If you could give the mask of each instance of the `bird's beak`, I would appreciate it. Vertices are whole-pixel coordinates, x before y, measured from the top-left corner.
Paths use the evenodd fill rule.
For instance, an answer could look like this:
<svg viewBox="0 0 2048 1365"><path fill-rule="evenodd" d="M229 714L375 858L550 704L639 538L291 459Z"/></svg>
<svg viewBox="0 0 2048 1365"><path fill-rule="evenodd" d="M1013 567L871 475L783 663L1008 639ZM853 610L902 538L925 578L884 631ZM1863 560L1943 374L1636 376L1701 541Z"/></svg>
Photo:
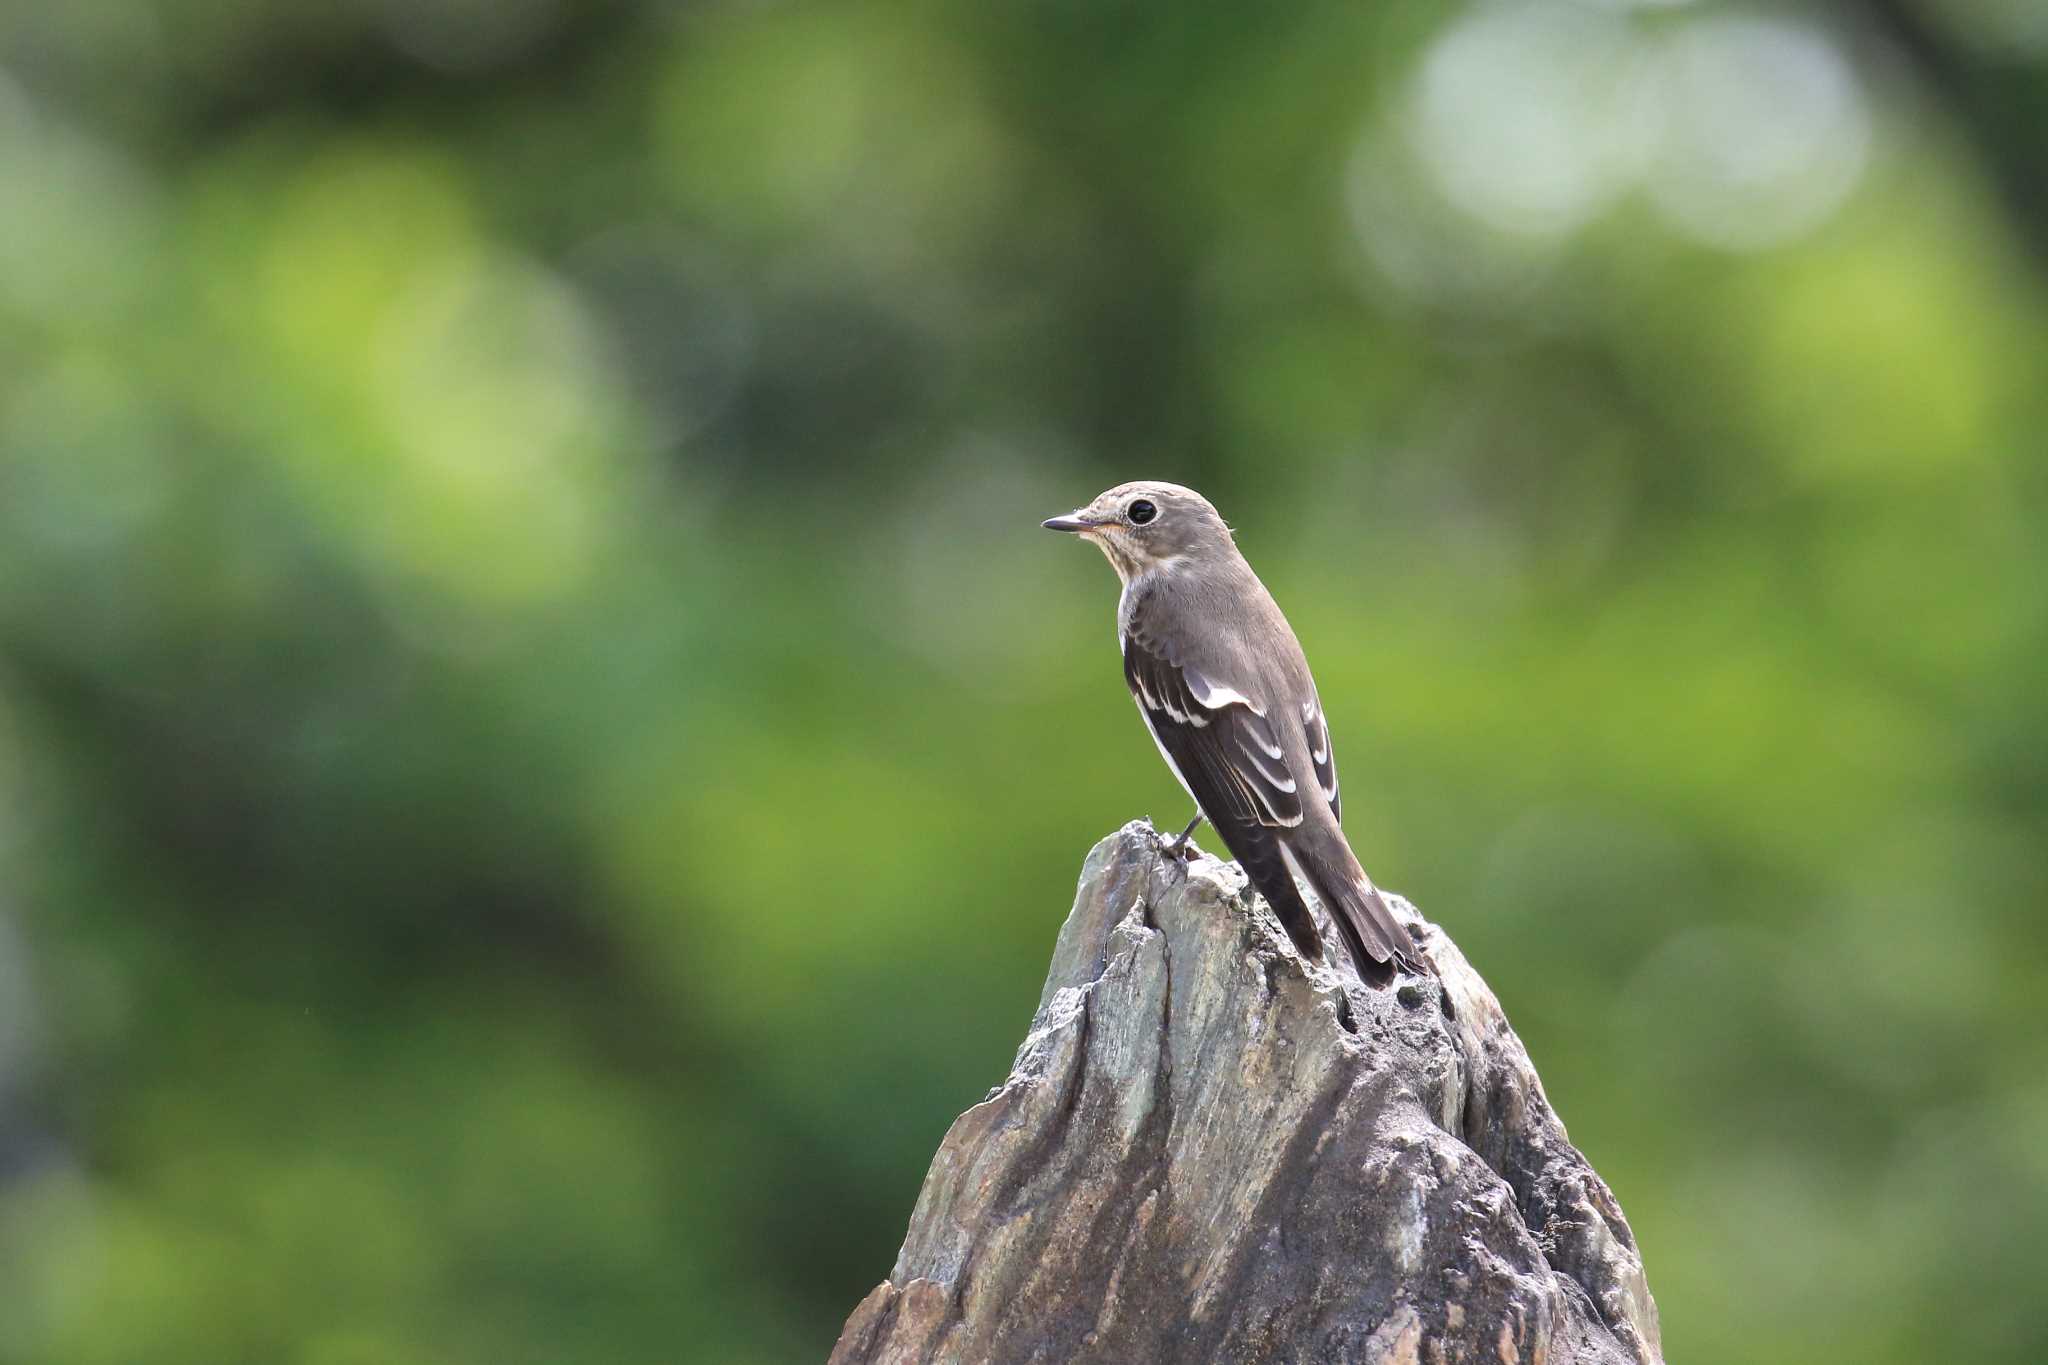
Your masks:
<svg viewBox="0 0 2048 1365"><path fill-rule="evenodd" d="M1083 515L1082 510L1078 509L1073 513L1048 519L1041 523L1045 529L1068 532L1083 532L1097 528L1099 523Z"/></svg>

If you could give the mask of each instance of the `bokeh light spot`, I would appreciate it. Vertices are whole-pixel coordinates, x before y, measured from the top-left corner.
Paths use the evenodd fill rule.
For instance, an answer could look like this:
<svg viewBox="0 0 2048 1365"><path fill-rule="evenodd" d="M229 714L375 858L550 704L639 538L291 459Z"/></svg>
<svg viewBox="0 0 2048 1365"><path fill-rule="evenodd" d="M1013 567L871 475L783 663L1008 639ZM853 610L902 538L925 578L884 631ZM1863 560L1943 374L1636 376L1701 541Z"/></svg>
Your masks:
<svg viewBox="0 0 2048 1365"><path fill-rule="evenodd" d="M1662 103L1661 136L1647 182L1651 200L1671 225L1706 244L1731 249L1756 249L1785 243L1815 228L1839 206L1855 185L1869 156L1871 120L1856 80L1834 43L1816 31L1782 20L1714 15L1691 20L1670 34L1654 62L1654 83Z"/></svg>

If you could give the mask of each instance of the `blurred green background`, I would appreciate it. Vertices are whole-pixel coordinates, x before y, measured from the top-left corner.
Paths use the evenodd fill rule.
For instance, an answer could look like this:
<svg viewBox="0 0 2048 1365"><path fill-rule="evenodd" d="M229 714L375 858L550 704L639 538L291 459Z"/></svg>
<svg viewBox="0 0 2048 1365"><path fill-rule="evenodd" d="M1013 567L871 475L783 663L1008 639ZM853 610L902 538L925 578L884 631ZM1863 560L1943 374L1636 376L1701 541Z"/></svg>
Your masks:
<svg viewBox="0 0 2048 1365"><path fill-rule="evenodd" d="M1193 482L1221 504L1315 660L1342 757L1350 835L1372 871L1446 925L1500 993L1578 1141L1617 1191L1642 1241L1674 1362L2040 1361L2048 1352L2048 858L2048 11L2034 0L1338 5L1214 12L1156 3L677 4L645 0L13 0L0 10L0 1360L19 1362L815 1362L892 1259L928 1159L952 1117L1005 1075L1086 848L1127 818L1185 816L1120 684L1108 567L1035 523L1131 476Z"/></svg>

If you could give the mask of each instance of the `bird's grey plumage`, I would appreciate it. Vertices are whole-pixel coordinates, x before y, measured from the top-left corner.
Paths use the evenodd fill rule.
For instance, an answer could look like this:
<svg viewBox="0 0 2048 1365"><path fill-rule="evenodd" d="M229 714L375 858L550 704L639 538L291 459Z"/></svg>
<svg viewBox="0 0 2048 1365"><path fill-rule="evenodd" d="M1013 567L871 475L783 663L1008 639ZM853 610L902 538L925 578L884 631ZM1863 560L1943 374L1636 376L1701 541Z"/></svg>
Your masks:
<svg viewBox="0 0 2048 1365"><path fill-rule="evenodd" d="M1328 909L1362 978L1384 983L1396 967L1420 971L1424 959L1356 860L1340 828L1341 794L1326 719L1302 649L1285 617L1236 547L1231 531L1205 498L1181 485L1140 481L1118 486L1047 527L1081 533L1101 547L1125 585L1116 618L1126 680L1161 754L1306 955L1321 955L1321 939L1294 880L1305 879Z"/></svg>

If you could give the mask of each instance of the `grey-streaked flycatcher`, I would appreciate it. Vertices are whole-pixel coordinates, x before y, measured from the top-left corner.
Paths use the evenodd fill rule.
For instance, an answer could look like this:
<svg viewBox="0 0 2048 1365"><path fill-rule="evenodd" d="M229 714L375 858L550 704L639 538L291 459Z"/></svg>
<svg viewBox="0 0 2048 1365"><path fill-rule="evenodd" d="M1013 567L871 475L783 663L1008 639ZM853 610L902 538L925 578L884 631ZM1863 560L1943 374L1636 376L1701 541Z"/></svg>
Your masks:
<svg viewBox="0 0 2048 1365"><path fill-rule="evenodd" d="M1198 816L1168 847L1178 854L1203 817L1211 823L1306 957L1322 957L1321 938L1294 879L1305 879L1332 917L1362 979L1385 985L1397 969L1424 970L1421 952L1361 867L1340 829L1340 793L1327 723L1305 656L1287 620L1239 551L1228 526L1205 497L1183 486L1150 481L1120 484L1073 513L1044 521L1045 528L1076 533L1100 547L1123 583L1116 622L1127 684L1166 763L1199 807Z"/></svg>

